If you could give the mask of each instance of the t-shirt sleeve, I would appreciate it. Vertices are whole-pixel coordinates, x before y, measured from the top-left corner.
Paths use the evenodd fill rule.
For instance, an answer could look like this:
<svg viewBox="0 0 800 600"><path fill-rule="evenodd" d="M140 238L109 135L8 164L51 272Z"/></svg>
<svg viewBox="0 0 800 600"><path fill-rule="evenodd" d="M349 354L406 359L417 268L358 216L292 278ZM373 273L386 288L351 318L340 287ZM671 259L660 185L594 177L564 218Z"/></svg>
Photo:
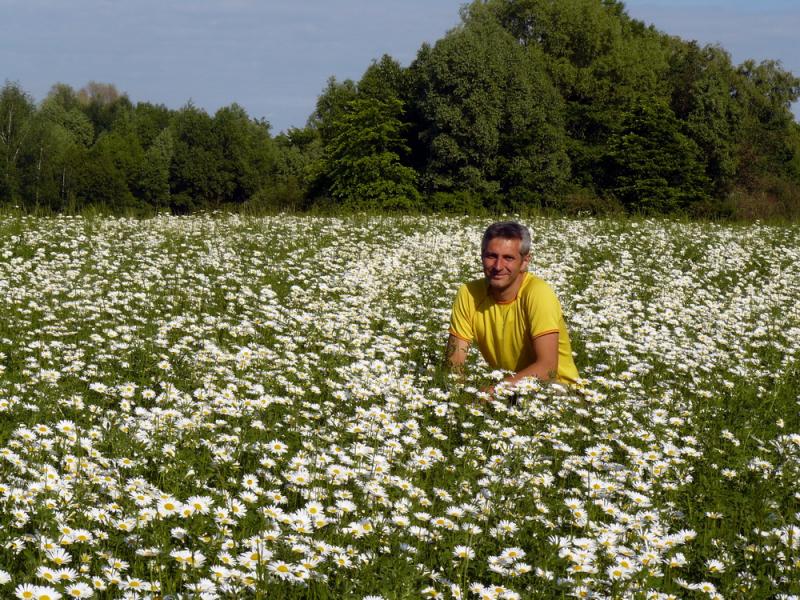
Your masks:
<svg viewBox="0 0 800 600"><path fill-rule="evenodd" d="M548 333L559 332L563 316L560 302L550 286L544 282L540 282L527 298L528 314L530 321L531 338L535 338Z"/></svg>
<svg viewBox="0 0 800 600"><path fill-rule="evenodd" d="M464 340L470 342L474 339L474 334L472 322L472 315L474 311L470 301L471 299L467 285L462 285L458 290L451 313L450 326L449 330L451 334Z"/></svg>

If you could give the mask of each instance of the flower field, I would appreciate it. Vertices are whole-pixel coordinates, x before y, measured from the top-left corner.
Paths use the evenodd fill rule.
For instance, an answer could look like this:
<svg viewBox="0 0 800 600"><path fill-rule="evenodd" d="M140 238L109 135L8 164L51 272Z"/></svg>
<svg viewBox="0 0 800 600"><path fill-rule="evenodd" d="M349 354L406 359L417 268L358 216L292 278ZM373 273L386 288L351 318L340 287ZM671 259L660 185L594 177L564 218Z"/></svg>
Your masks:
<svg viewBox="0 0 800 600"><path fill-rule="evenodd" d="M532 219L533 271L551 283L562 302L583 383L578 392L528 382L519 389L520 403L483 402L481 388L498 378L473 350L465 380L440 368L451 303L459 283L480 275L479 242L486 221L465 218L165 217L143 220L5 215L0 227L0 598L97 598L359 598L798 598L800 589L800 228L581 219Z"/></svg>

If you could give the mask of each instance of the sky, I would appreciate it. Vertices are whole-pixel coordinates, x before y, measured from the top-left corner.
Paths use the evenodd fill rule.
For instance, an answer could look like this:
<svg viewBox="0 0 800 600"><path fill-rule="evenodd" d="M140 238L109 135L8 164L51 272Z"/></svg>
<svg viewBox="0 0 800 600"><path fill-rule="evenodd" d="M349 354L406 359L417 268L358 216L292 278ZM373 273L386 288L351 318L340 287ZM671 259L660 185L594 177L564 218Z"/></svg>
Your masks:
<svg viewBox="0 0 800 600"><path fill-rule="evenodd" d="M433 43L458 23L462 0L69 0L0 0L0 81L14 81L40 102L55 82L66 83L78 89L90 81L112 83L134 102L147 101L178 109L189 101L211 113L236 101L251 117L267 119L275 133L304 125L329 77L359 79L371 62L386 53L408 66L423 42ZM800 76L800 50L793 48L800 26L800 0L628 0L625 4L630 15L675 36L723 46L737 64L748 58L781 60L783 67Z"/></svg>

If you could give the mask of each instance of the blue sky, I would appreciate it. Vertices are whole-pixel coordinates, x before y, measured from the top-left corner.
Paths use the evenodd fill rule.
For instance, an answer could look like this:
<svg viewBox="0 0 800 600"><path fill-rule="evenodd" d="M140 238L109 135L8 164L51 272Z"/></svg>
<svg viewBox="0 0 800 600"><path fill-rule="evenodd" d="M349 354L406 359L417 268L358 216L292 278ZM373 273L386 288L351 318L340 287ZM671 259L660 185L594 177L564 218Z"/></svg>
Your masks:
<svg viewBox="0 0 800 600"><path fill-rule="evenodd" d="M177 108L189 101L211 112L234 101L242 105L252 117L266 117L276 132L304 124L329 76L358 79L372 60L387 52L406 66L424 41L433 43L458 22L459 0L70 0L0 0L0 80L16 81L37 100L43 99L52 84L63 81L78 89L90 80L113 83L135 101L149 101ZM702 0L629 0L626 4L629 14L668 33L704 43L718 43L730 52L736 64L748 58L781 60L784 67L800 75L800 53L792 45L800 28L800 2L793 0L708 1Z"/></svg>

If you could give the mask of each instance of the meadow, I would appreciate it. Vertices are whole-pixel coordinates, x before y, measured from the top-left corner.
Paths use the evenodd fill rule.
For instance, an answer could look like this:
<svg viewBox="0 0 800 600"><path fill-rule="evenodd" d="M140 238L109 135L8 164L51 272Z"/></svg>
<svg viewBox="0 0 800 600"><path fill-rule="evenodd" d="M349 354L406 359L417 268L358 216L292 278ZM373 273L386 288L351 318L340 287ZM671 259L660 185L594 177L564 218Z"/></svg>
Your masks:
<svg viewBox="0 0 800 600"><path fill-rule="evenodd" d="M0 225L0 597L45 600L64 598L194 599L345 598L364 600L416 598L781 598L800 598L800 226L685 224L677 221L530 218L535 245L530 269L551 283L563 305L583 383L578 391L528 381L518 389L519 403L485 402L481 388L501 377L472 352L466 377L455 377L441 368L451 303L460 282L480 276L479 241L487 220L444 217L164 216L146 220L68 217L43 218L6 214Z"/></svg>

